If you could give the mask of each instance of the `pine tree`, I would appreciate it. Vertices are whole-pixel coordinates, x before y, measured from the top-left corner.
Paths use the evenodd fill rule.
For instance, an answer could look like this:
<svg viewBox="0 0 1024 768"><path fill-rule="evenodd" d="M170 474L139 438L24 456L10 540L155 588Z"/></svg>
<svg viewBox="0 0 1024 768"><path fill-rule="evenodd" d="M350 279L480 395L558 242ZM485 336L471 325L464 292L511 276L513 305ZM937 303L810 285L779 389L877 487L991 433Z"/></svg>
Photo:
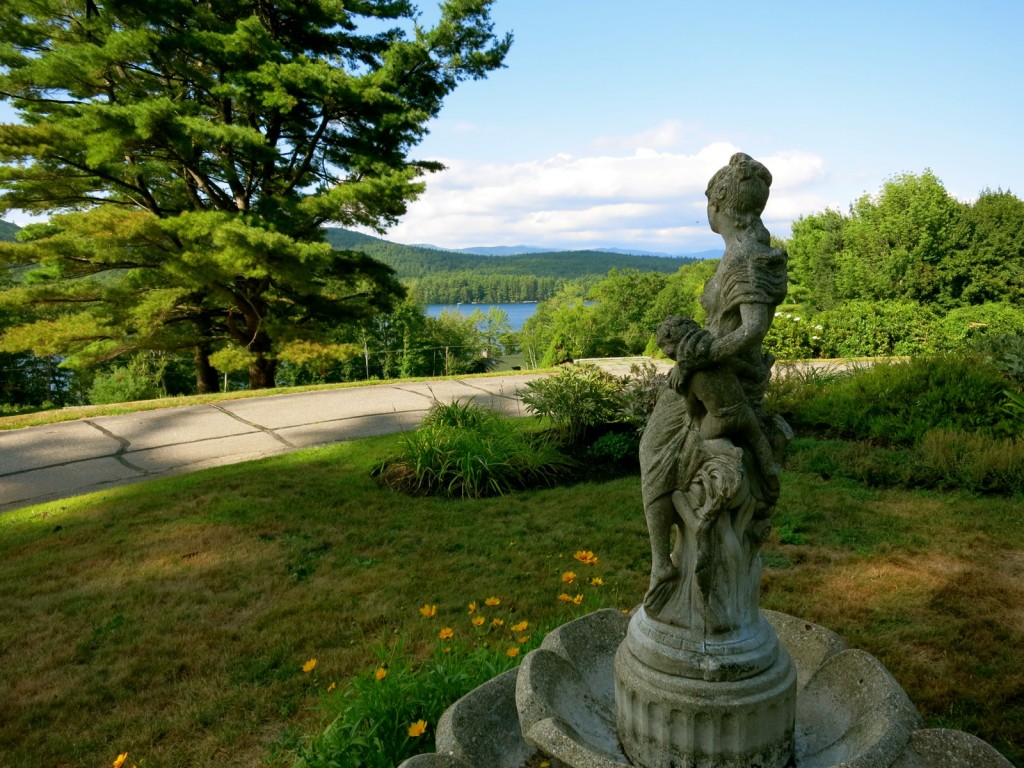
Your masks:
<svg viewBox="0 0 1024 768"><path fill-rule="evenodd" d="M480 79L502 65L512 37L494 35L489 0L445 0L437 25L425 29L409 0L95 0L5 0L0 15L0 97L14 105L22 122L0 126L0 214L15 209L49 216L48 223L25 227L20 245L0 244L1 263L32 266L16 286L0 295L0 304L36 307L37 320L6 331L0 350L57 350L72 365L88 365L139 349L190 350L195 356L198 390L215 392L218 380L208 355L233 343L250 353L250 387L273 386L278 352L291 341L323 338L328 328L390 308L404 293L392 270L362 253L333 250L323 237L325 223L383 229L396 221L423 188L422 175L441 167L409 155L448 96L465 79Z"/></svg>

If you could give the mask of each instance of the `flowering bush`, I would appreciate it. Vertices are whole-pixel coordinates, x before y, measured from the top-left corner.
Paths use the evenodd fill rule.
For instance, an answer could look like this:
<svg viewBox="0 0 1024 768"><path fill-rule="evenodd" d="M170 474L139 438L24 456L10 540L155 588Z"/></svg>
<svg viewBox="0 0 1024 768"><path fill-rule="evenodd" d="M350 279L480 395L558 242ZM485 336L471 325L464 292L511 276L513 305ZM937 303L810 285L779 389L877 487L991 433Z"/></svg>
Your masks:
<svg viewBox="0 0 1024 768"><path fill-rule="evenodd" d="M806 318L798 312L778 311L775 315L771 326L763 341L763 348L781 360L790 360L816 358L820 356L823 330L822 325Z"/></svg>

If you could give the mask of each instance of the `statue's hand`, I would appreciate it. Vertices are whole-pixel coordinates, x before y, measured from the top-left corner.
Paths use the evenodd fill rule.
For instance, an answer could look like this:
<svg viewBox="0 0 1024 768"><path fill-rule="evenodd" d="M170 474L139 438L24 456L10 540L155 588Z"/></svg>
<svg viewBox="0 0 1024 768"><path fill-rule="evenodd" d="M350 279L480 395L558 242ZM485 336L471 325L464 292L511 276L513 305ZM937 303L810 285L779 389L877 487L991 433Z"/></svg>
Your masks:
<svg viewBox="0 0 1024 768"><path fill-rule="evenodd" d="M714 340L713 336L707 331L698 327L679 343L679 362L692 371L706 367L712 362L711 353L712 344Z"/></svg>

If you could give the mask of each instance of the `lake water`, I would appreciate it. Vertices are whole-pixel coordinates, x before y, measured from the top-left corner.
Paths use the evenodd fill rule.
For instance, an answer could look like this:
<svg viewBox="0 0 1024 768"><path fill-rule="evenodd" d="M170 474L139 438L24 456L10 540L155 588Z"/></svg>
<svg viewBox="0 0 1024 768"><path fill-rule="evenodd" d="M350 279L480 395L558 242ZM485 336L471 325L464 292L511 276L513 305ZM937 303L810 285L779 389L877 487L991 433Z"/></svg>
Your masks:
<svg viewBox="0 0 1024 768"><path fill-rule="evenodd" d="M486 313L491 307L495 307L503 311L507 314L510 325L515 332L521 330L524 324L534 313L537 307L537 303L512 303L490 304L467 304L435 304L427 305L426 310L427 315L436 318L445 310L455 310L467 316L478 309Z"/></svg>

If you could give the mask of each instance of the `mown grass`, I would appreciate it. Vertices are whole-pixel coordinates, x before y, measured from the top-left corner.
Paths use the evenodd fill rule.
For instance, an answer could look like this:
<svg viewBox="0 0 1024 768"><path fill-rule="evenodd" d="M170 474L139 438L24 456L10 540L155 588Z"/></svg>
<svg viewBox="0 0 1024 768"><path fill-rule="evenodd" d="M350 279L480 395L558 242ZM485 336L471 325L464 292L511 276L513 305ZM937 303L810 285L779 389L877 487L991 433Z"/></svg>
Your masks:
<svg viewBox="0 0 1024 768"><path fill-rule="evenodd" d="M544 627L601 606L630 607L641 599L650 559L637 477L518 493L504 497L458 501L401 496L378 486L370 470L398 451L400 436L387 436L145 483L0 515L0 764L13 767L105 765L126 750L139 766L289 766L296 746L323 726L314 707L328 686L376 665L375 651L402 639L411 653L427 655L436 644L437 622L421 618L418 607L436 603L439 617L465 617L466 602L499 595L504 613ZM962 728L983 737L1018 764L1024 764L1024 516L1022 498L982 498L959 494L873 490L843 479L787 471L766 562L762 604L824 624L883 660L915 701L929 725ZM581 570L571 555L580 548L596 551L604 586L590 590L579 608L558 600L564 570ZM316 670L303 674L302 665L316 657Z"/></svg>

